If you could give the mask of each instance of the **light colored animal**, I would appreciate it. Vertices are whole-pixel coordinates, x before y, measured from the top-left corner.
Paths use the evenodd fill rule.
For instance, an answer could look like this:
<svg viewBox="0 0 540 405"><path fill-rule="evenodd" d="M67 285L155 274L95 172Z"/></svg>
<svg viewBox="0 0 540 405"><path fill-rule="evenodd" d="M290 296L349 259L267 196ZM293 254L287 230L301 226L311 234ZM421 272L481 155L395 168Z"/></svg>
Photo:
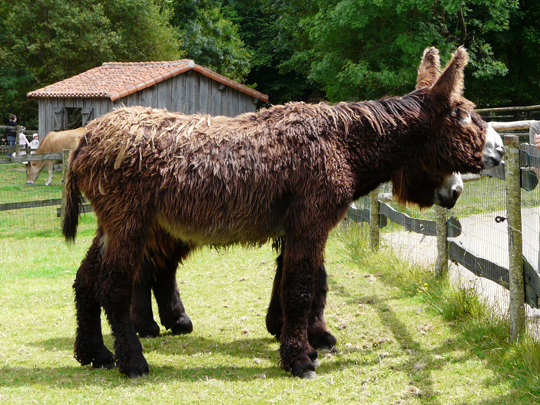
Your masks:
<svg viewBox="0 0 540 405"><path fill-rule="evenodd" d="M54 131L49 132L45 138L41 142L39 147L36 151L37 154L44 153L58 153L67 149L72 150L76 148L79 140L84 135L84 127L70 130L56 132ZM55 163L61 163L61 161L55 160L46 160L42 161L31 161L26 164L26 176L27 184L34 184L42 171L46 166L49 176L46 185L51 185L52 179L53 167Z"/></svg>

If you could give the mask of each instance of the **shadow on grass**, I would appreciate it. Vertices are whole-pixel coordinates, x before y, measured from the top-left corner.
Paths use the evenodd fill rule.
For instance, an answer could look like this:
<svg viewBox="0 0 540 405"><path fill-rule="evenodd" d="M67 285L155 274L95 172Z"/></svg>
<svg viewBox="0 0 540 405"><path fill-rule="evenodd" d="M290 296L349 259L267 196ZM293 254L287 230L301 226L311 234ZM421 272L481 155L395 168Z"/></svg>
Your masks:
<svg viewBox="0 0 540 405"><path fill-rule="evenodd" d="M81 386L103 386L105 380L109 386L122 386L128 383L136 385L154 384L158 381L171 381L178 380L192 382L213 380L226 381L248 381L262 379L276 379L293 378L290 374L279 367L279 350L272 346L276 346L276 340L271 337L265 338L241 339L225 342L194 336L181 336L165 335L155 339L141 339L147 359L154 353L167 356L173 364L166 366L152 363L149 359L150 375L133 380L129 379L115 370L94 369L90 366L80 366L73 358L73 366L53 367L15 367L5 366L0 369L0 387L10 387L40 385L69 389ZM43 347L47 350L57 350L72 353L73 338L58 338L35 343L36 346ZM352 367L356 364L353 359L328 362L323 361L317 371L321 376L340 371L344 367ZM274 366L238 365L234 363L244 363L246 358L251 360L255 357L273 362ZM211 357L215 354L227 357L226 362L219 360L223 365L216 365L214 360L205 358L196 360L198 364L193 364L193 358L206 355ZM107 346L111 347L111 338L108 334L105 338L108 342ZM214 363L207 366L199 364L207 361Z"/></svg>
<svg viewBox="0 0 540 405"><path fill-rule="evenodd" d="M0 368L0 387L10 387L38 385L45 385L56 388L75 388L79 386L102 386L105 378L110 386L123 386L128 382L135 385L154 384L158 381L171 381L178 380L195 382L209 380L232 381L248 381L260 379L276 379L293 378L290 374L279 367L279 352L276 348L276 340L272 337L233 340L226 342L191 335L175 336L166 334L154 339L141 339L147 360L154 353L167 356L171 364L166 366L152 363L149 359L150 375L132 381L115 370L94 369L90 366L81 366L72 358L73 366L51 367L12 367L8 365ZM49 351L64 351L71 354L73 347L73 339L65 337L46 340L33 344ZM316 370L321 376L338 372L345 367L354 367L356 361L343 359L326 363L323 358L321 366ZM272 366L245 365L245 359L255 359L272 361ZM215 365L216 360L205 358L194 359L205 355L210 357L214 355L226 356L225 361L219 360L223 365ZM106 345L112 348L112 339L110 335L105 335ZM212 363L206 366L200 364L205 362Z"/></svg>
<svg viewBox="0 0 540 405"><path fill-rule="evenodd" d="M334 280L328 280L332 283L331 290L340 295L350 303L362 302L372 307L383 324L392 334L394 339L407 354L408 359L391 369L407 373L410 377L410 384L419 388L423 394L415 399L420 403L438 404L447 403L447 399L438 394L432 375L434 370L448 365L445 355L451 355L452 364L465 363L475 358L483 362L483 367L491 371L491 378L485 382L486 386L496 386L502 384L510 384L510 393L478 401L470 399L456 404L466 404L490 405L501 404L540 404L540 380L524 377L524 370L517 370L518 375L509 371L511 363L517 366L519 361L513 358L512 345L501 340L500 336L506 336L507 332L501 330L501 324L488 325L487 321L476 325L474 321L456 321L453 327L459 335L458 339L443 342L437 346L427 350L414 336L417 332L407 327L387 302L411 296L410 292L403 288L399 281L385 274L378 274L377 278L385 285L401 288L383 298L376 295L361 295L354 296L345 287ZM427 365L418 371L418 364ZM456 355L457 351L463 352L463 355ZM456 377L464 379L463 384L467 385L464 377Z"/></svg>

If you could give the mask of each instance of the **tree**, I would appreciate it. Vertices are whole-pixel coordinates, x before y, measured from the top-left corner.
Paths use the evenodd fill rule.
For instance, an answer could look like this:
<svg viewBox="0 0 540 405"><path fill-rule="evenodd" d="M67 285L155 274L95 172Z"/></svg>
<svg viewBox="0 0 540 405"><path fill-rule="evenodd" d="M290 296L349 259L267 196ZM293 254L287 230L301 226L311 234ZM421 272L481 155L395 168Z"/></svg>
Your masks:
<svg viewBox="0 0 540 405"><path fill-rule="evenodd" d="M275 17L276 32L281 33L274 41L275 48L294 48L293 56L280 64L282 70L300 72L313 82L322 87L331 101L375 98L407 92L414 86L417 65L424 48L432 45L439 48L444 59L461 44L469 49L471 60L469 70L475 78L487 78L507 74L507 66L495 57L491 45L486 39L490 33L508 30L511 12L517 8L517 0L495 0L488 2L481 0L471 0L436 2L425 0L380 0L376 2L361 0L267 0L267 5Z"/></svg>
<svg viewBox="0 0 540 405"><path fill-rule="evenodd" d="M227 10L233 10L225 14L238 25L240 35L251 56L250 65L251 69L247 77L248 83L253 84L260 91L269 95L270 104L279 104L294 100L305 100L314 87L301 72L293 69L286 72L279 68L282 62L290 59L294 51L291 47L281 47L279 41L273 40L279 36L278 27L275 23L276 15L266 6L266 0L227 0Z"/></svg>
<svg viewBox="0 0 540 405"><path fill-rule="evenodd" d="M242 82L249 71L250 65L250 56L238 34L238 26L225 16L221 1L217 0L173 0L172 4L174 15L171 22L179 30L182 41L182 45L187 57L192 59L197 63L213 70L234 80ZM233 10L228 8L229 13Z"/></svg>
<svg viewBox="0 0 540 405"><path fill-rule="evenodd" d="M172 60L181 57L178 33L169 25L170 13L163 5L153 0L120 0L110 1L86 0L0 0L0 110L3 116L13 112L22 117L21 122L34 126L37 118L35 102L25 100L27 92L77 74L108 61Z"/></svg>
<svg viewBox="0 0 540 405"><path fill-rule="evenodd" d="M492 45L493 52L505 65L508 69L508 74L502 76L480 77L470 83L467 87L477 98L477 103L488 106L501 106L534 105L540 104L540 54L538 50L540 46L540 30L538 23L540 16L540 3L535 0L519 0L519 7L510 12L509 30L490 32L486 40Z"/></svg>

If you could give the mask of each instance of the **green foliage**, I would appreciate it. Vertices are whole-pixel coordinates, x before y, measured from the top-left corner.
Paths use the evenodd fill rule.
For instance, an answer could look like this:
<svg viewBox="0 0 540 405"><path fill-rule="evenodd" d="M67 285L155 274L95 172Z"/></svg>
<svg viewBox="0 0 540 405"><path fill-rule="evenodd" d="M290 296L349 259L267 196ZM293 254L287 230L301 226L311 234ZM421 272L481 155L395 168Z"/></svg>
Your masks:
<svg viewBox="0 0 540 405"><path fill-rule="evenodd" d="M182 38L182 45L187 57L192 59L199 64L238 81L242 82L249 69L249 53L246 49L238 33L238 26L225 16L224 12L231 13L232 9L222 9L220 0L172 0L174 15L171 23L178 28Z"/></svg>
<svg viewBox="0 0 540 405"><path fill-rule="evenodd" d="M294 49L281 47L279 41L273 41L280 36L279 28L275 23L275 17L271 11L266 9L265 0L230 0L227 7L230 18L239 25L239 33L251 57L251 69L247 77L247 82L255 86L259 90L268 95L272 104L280 104L293 100L304 100L313 87L301 72L295 71L285 72L278 67L285 60L289 60Z"/></svg>
<svg viewBox="0 0 540 405"><path fill-rule="evenodd" d="M17 113L22 123L28 127L37 125L29 119L36 116L36 102L26 100L26 93L30 91L77 74L108 61L174 60L180 57L178 33L169 25L170 13L153 0L118 0L105 2L97 0L0 0L0 103L3 114Z"/></svg>
<svg viewBox="0 0 540 405"><path fill-rule="evenodd" d="M300 0L289 2L287 13L280 14L284 6L280 0L268 0L271 9L280 10L275 22L282 35L275 40L276 47L290 47L295 51L291 58L282 62L281 67L287 71L295 70L301 72L314 82L322 86L332 101L376 98L387 95L397 95L410 91L414 86L416 71L423 49L432 45L439 48L444 59L459 45L464 45L471 50L471 71L475 77L491 77L507 74L507 68L503 62L494 57L490 44L484 39L487 33L508 30L510 14L517 6L517 1L496 1L487 3L482 0L473 0L465 2L434 2L423 0L382 0L375 2L356 0L338 0L311 2Z"/></svg>

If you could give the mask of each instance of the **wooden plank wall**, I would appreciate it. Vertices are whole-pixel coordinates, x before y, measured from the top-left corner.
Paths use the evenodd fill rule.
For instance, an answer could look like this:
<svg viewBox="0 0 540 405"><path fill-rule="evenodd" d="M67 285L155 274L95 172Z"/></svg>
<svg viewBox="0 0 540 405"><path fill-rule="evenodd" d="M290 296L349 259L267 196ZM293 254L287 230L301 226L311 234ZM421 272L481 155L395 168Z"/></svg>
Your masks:
<svg viewBox="0 0 540 405"><path fill-rule="evenodd" d="M44 98L38 100L39 107L38 114L39 123L38 128L39 135L41 141L54 127L54 113L55 109L60 107L75 108L92 108L94 111L93 118L96 118L112 110L112 103L110 99L102 98Z"/></svg>
<svg viewBox="0 0 540 405"><path fill-rule="evenodd" d="M108 98L46 98L38 99L39 107L39 129L40 140L54 128L54 112L57 107L78 108L94 108L93 119L105 114L115 108L123 106L150 106L156 108L165 108L170 111L183 112L188 114L199 113L214 115L235 116L245 112L255 112L257 107L254 102L254 98L230 87L226 86L195 71L191 70L185 73L113 102Z"/></svg>
<svg viewBox="0 0 540 405"><path fill-rule="evenodd" d="M113 102L113 107L142 105L157 108L165 108L170 111L181 112L188 114L201 113L205 114L235 116L245 112L256 112L256 105L253 101L253 97L226 86L194 71L189 71L185 73Z"/></svg>

